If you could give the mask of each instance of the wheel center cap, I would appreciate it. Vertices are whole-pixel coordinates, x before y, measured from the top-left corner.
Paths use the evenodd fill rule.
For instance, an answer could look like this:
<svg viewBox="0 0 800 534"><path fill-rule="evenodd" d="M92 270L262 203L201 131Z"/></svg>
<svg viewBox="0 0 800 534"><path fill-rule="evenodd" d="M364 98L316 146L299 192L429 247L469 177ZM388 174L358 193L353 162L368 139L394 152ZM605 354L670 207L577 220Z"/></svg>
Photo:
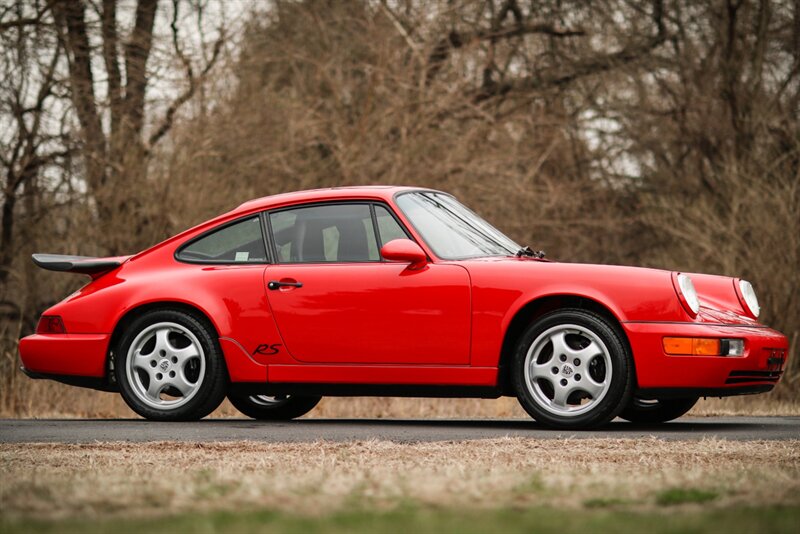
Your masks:
<svg viewBox="0 0 800 534"><path fill-rule="evenodd" d="M159 366L162 371L166 371L169 367L170 365L169 360L165 359L164 359L160 362Z"/></svg>
<svg viewBox="0 0 800 534"><path fill-rule="evenodd" d="M572 367L568 364L565 364L562 369L562 374L567 377L572 375L574 371Z"/></svg>

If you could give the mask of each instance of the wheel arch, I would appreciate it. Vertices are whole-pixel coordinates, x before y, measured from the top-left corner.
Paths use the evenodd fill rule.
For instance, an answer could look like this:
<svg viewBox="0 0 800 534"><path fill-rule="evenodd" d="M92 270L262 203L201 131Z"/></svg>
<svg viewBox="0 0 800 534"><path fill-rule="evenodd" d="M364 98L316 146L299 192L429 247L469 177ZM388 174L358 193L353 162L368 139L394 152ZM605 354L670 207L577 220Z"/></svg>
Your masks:
<svg viewBox="0 0 800 534"><path fill-rule="evenodd" d="M583 295L565 294L555 294L541 297L532 300L520 307L509 322L504 334L499 363L498 383L504 393L510 395L514 395L511 379L511 372L514 352L518 339L530 324L547 313L561 309L573 308L591 311L605 318L617 331L631 357L631 362L634 369L634 384L636 380L636 368L630 342L619 318L609 307L595 299Z"/></svg>
<svg viewBox="0 0 800 534"><path fill-rule="evenodd" d="M219 331L217 326L207 313L196 306L180 301L162 300L142 303L127 310L124 314L120 316L113 328L110 338L106 356L105 375L106 381L113 384L114 378L114 374L112 371L114 350L122 337L127 327L136 319L147 313L157 310L176 310L185 312L195 316L206 322L208 327L212 329L212 334L215 339L219 339Z"/></svg>

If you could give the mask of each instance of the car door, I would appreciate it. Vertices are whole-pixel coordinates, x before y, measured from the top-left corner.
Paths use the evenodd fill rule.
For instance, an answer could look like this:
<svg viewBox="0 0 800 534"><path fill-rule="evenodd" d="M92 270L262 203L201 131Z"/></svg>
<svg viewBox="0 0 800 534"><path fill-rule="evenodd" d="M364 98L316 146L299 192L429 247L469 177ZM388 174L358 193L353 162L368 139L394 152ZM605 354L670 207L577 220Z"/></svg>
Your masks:
<svg viewBox="0 0 800 534"><path fill-rule="evenodd" d="M386 206L364 202L351 202L299 206L268 213L267 218L275 260L265 271L268 299L275 320L287 350L297 360L310 363L431 364L462 365L469 363L471 311L469 277L465 268L455 264L427 264L423 269L411 270L404 264L382 261L378 246L395 238L408 238L405 231Z"/></svg>

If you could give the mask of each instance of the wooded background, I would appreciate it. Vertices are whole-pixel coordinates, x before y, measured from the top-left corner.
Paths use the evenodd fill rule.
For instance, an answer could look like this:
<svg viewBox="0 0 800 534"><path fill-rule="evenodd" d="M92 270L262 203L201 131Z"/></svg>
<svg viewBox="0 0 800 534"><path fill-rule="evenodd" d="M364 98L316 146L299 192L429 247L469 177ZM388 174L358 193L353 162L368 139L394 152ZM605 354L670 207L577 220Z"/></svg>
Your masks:
<svg viewBox="0 0 800 534"><path fill-rule="evenodd" d="M293 190L336 185L397 184L428 186L451 192L517 241L545 251L556 260L639 265L738 276L753 281L762 304L762 320L789 335L793 353L785 380L771 397L785 401L800 399L800 274L800 0L468 0L252 0L0 0L0 355L0 412L16 414L52 409L53 399L77 406L90 392L27 380L18 372L17 339L33 330L40 313L85 282L78 277L38 270L29 259L32 252L96 255L131 254L251 198Z"/></svg>

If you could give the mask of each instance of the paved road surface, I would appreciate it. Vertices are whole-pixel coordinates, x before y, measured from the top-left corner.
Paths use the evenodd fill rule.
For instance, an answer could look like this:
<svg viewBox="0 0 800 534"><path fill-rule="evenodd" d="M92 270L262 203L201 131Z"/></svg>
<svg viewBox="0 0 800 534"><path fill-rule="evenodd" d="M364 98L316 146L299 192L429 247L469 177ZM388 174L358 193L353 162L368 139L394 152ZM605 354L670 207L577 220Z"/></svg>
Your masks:
<svg viewBox="0 0 800 534"><path fill-rule="evenodd" d="M617 420L603 429L583 432L546 430L529 420L453 420L307 419L281 423L236 419L212 419L187 423L157 423L139 419L121 420L0 420L0 443L49 442L84 443L98 441L130 441L135 442L171 440L204 442L246 440L269 442L312 442L318 440L343 441L376 439L400 442L439 441L494 438L509 436L544 439L573 438L632 438L653 436L673 440L697 440L713 437L743 441L800 439L800 417L717 417L713 418L686 418L660 425L635 425Z"/></svg>

